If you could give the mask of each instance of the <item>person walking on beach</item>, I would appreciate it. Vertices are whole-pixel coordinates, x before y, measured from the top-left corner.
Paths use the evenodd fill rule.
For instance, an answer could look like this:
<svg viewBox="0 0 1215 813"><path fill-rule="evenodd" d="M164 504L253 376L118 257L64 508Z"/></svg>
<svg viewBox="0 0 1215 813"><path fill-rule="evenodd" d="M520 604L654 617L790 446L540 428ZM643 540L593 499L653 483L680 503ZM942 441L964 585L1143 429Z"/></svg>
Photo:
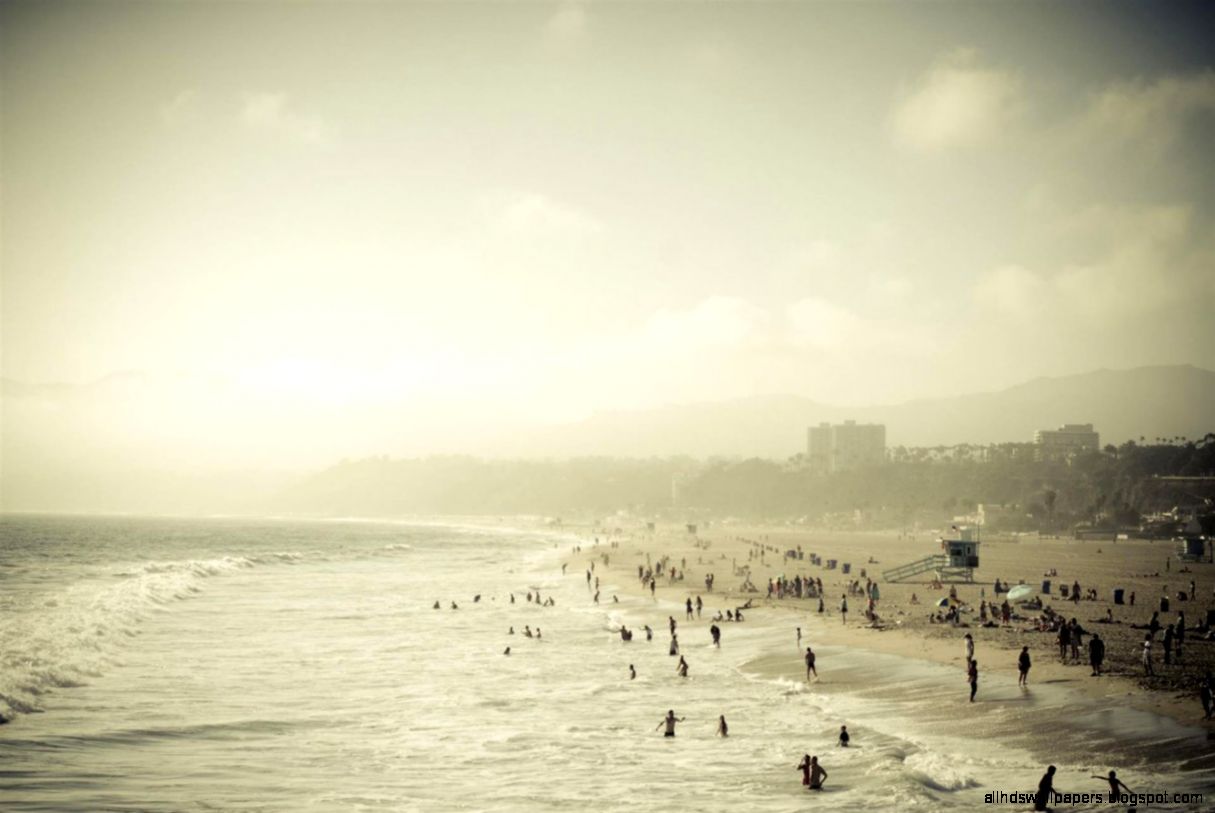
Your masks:
<svg viewBox="0 0 1215 813"><path fill-rule="evenodd" d="M1100 676L1105 652L1105 644L1098 634L1094 634L1093 638L1089 643L1089 654L1090 664L1092 668L1091 676Z"/></svg>
<svg viewBox="0 0 1215 813"><path fill-rule="evenodd" d="M1151 649L1152 639L1150 634L1144 638L1142 653L1142 660L1145 670L1145 675L1150 676L1154 676L1154 672L1151 655Z"/></svg>
<svg viewBox="0 0 1215 813"><path fill-rule="evenodd" d="M728 726L724 714L719 717L718 729L717 727L716 735L724 738L728 736Z"/></svg>
<svg viewBox="0 0 1215 813"><path fill-rule="evenodd" d="M710 628L710 632L713 645L718 648L720 648L721 629L716 624L712 624Z"/></svg>
<svg viewBox="0 0 1215 813"><path fill-rule="evenodd" d="M1067 651L1070 643L1071 633L1070 627L1065 623L1061 625L1057 635L1057 641L1059 648L1061 661L1066 663Z"/></svg>
<svg viewBox="0 0 1215 813"><path fill-rule="evenodd" d="M808 646L804 657L806 665L806 680L810 683L812 673L816 681L818 677L816 669L816 656L811 647Z"/></svg>
<svg viewBox="0 0 1215 813"><path fill-rule="evenodd" d="M800 646L802 637L801 628L797 627L796 629L797 643L798 648L800 649Z"/></svg>
<svg viewBox="0 0 1215 813"><path fill-rule="evenodd" d="M970 659L968 666L967 676L970 687L970 693L969 702L974 702L975 695L977 691L978 677L977 660Z"/></svg>
<svg viewBox="0 0 1215 813"><path fill-rule="evenodd" d="M1083 643L1083 636L1087 634L1076 618L1072 618L1070 622L1070 639L1071 657L1072 661L1079 661L1080 657L1080 648Z"/></svg>
<svg viewBox="0 0 1215 813"><path fill-rule="evenodd" d="M672 635L674 635L677 627L677 623L673 616L668 616L669 626L669 630Z"/></svg>
<svg viewBox="0 0 1215 813"><path fill-rule="evenodd" d="M1164 656L1163 661L1164 665L1171 665L1172 661L1172 653L1174 641L1174 629L1172 625L1166 625L1162 642Z"/></svg>
<svg viewBox="0 0 1215 813"><path fill-rule="evenodd" d="M697 595L695 604L696 614L697 620L701 617L703 605L703 601L699 595Z"/></svg>
<svg viewBox="0 0 1215 813"><path fill-rule="evenodd" d="M1050 765L1040 781L1034 802L1034 811L1049 811L1048 803L1051 799L1051 796L1054 792L1053 785L1053 781L1056 770L1056 766Z"/></svg>
<svg viewBox="0 0 1215 813"><path fill-rule="evenodd" d="M847 600L846 595L842 595L841 599L840 608L842 623L846 624L846 616L848 611Z"/></svg>
<svg viewBox="0 0 1215 813"><path fill-rule="evenodd" d="M686 599L686 620L692 620L694 616L694 607L690 597Z"/></svg>
<svg viewBox="0 0 1215 813"><path fill-rule="evenodd" d="M672 634L669 649L669 655L674 656L679 655L679 649L677 636Z"/></svg>
<svg viewBox="0 0 1215 813"><path fill-rule="evenodd" d="M677 722L683 722L685 718L676 718L673 710L669 710L667 716L658 725L655 730L665 727L664 737L675 737L675 727Z"/></svg>
<svg viewBox="0 0 1215 813"><path fill-rule="evenodd" d="M968 664L974 657L974 643L972 635L969 633L964 634L965 654L965 659Z"/></svg>
<svg viewBox="0 0 1215 813"><path fill-rule="evenodd" d="M1022 650L1018 658L1019 677L1018 682L1018 686L1027 686L1027 677L1032 664L1028 646L1023 646Z"/></svg>

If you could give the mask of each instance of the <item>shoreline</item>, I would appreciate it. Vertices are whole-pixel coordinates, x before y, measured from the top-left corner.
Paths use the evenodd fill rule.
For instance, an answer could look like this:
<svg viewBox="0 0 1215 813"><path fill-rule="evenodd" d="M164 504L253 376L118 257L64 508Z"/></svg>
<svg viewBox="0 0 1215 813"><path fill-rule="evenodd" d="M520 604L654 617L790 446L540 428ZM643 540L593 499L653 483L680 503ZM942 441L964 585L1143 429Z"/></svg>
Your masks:
<svg viewBox="0 0 1215 813"><path fill-rule="evenodd" d="M669 530L606 536L584 531L588 538L577 555L566 548L558 559L572 568L596 560L596 573L628 596L649 598L637 577L637 565L668 555L678 570L686 559L683 582L657 578L656 596L679 604L698 595L705 601L706 619L714 607L739 606L752 599L753 609L784 614L791 640L801 625L805 644L854 647L958 668L959 692L965 690L964 633L971 632L982 674L1016 679L1019 648L1029 646L1033 662L1028 681L1084 693L1086 697L1163 716L1181 725L1202 728L1215 737L1215 721L1203 721L1196 688L1177 685L1188 678L1161 662L1159 640L1155 644L1159 688L1144 686L1135 648L1126 642L1143 634L1131 625L1145 622L1158 607L1112 605L1099 568L1070 562L1066 571L1042 557L1099 559L1106 566L1115 558L1104 553L1097 542L1069 540L984 541L981 555L1000 569L984 567L977 572L1006 582L1034 584L1030 577L1041 567L1058 567L1057 583L1073 579L1098 590L1098 601L1060 602L1058 595L1043 602L1107 640L1106 674L1092 678L1083 647L1078 663L1061 663L1053 633L1021 631L1026 622L993 628L979 627L975 617L968 627L928 623L929 610L951 585L933 591L929 583L886 583L879 572L933 552L926 533L907 540L894 534L800 531L760 526L717 527L696 536ZM823 579L825 611L820 619L816 599L767 598L767 579L783 575L790 579L796 574ZM864 618L865 597L849 595L848 624L839 622L838 604L850 578L864 583L863 569L878 582L881 595L876 610L885 627L869 628ZM1136 564L1163 560L1172 543L1145 541L1118 542L1121 566L1134 573ZM1187 641L1187 673L1209 667L1215 656L1215 642L1192 640ZM1198 596L1210 595L1215 567L1191 564L1192 574L1172 572L1167 575L1175 585L1194 577ZM977 607L981 590L991 598L991 583L957 583L959 597ZM854 563L850 575L812 565L810 553ZM1119 578L1142 596L1160 577L1145 572ZM1199 620L1209 602L1184 601L1188 627ZM739 590L743 577L734 569L749 567L756 593ZM774 552L800 547L806 558L794 561ZM791 672L782 676L801 680L800 659L790 655ZM1096 617L1116 608L1116 624L1095 623ZM713 593L705 591L704 576L711 571L716 576ZM1160 613L1167 624L1176 614ZM913 592L921 603L908 603Z"/></svg>

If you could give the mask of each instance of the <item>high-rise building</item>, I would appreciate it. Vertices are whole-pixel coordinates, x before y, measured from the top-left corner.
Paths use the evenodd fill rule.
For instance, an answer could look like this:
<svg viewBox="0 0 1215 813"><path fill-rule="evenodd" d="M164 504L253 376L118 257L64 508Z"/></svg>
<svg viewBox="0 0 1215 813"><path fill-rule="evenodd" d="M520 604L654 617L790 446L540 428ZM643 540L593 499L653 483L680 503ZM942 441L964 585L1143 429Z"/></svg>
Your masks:
<svg viewBox="0 0 1215 813"><path fill-rule="evenodd" d="M871 465L881 465L885 460L885 426L880 424L858 424L853 420L834 425L824 423L808 429L808 462L814 470L824 472L838 472Z"/></svg>
<svg viewBox="0 0 1215 813"><path fill-rule="evenodd" d="M1095 451L1099 449L1099 435L1093 428L1093 424L1066 424L1055 430L1037 430L1034 436L1035 451L1038 459L1056 459L1068 457L1084 451Z"/></svg>

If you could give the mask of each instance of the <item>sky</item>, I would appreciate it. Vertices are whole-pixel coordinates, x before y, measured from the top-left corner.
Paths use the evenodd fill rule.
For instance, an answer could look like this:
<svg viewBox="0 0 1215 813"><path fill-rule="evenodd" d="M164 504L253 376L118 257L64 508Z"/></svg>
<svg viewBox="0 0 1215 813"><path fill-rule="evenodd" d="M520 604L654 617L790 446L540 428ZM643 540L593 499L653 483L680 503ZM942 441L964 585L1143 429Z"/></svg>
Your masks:
<svg viewBox="0 0 1215 813"><path fill-rule="evenodd" d="M509 427L578 420L599 411L785 393L856 406L995 389L1040 376L1163 363L1215 367L1215 161L1215 13L1210 4L1058 3L4 3L0 7L0 240L6 480L52 460L65 467L154 460L183 469L317 466L345 456L477 450Z"/></svg>

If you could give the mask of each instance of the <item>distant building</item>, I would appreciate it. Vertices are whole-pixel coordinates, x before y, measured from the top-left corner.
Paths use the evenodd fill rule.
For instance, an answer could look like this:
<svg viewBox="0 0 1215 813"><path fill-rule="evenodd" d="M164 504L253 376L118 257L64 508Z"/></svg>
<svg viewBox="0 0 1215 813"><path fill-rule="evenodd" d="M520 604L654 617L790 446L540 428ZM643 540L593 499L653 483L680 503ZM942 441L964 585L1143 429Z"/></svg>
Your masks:
<svg viewBox="0 0 1215 813"><path fill-rule="evenodd" d="M813 470L828 473L849 470L865 466L879 465L885 462L885 426L880 424L857 424L854 420L834 425L824 423L808 429L808 462Z"/></svg>
<svg viewBox="0 0 1215 813"><path fill-rule="evenodd" d="M1093 428L1093 424L1066 424L1055 430L1037 430L1034 436L1035 452L1038 459L1055 459L1066 458L1081 452L1099 450L1099 435Z"/></svg>

